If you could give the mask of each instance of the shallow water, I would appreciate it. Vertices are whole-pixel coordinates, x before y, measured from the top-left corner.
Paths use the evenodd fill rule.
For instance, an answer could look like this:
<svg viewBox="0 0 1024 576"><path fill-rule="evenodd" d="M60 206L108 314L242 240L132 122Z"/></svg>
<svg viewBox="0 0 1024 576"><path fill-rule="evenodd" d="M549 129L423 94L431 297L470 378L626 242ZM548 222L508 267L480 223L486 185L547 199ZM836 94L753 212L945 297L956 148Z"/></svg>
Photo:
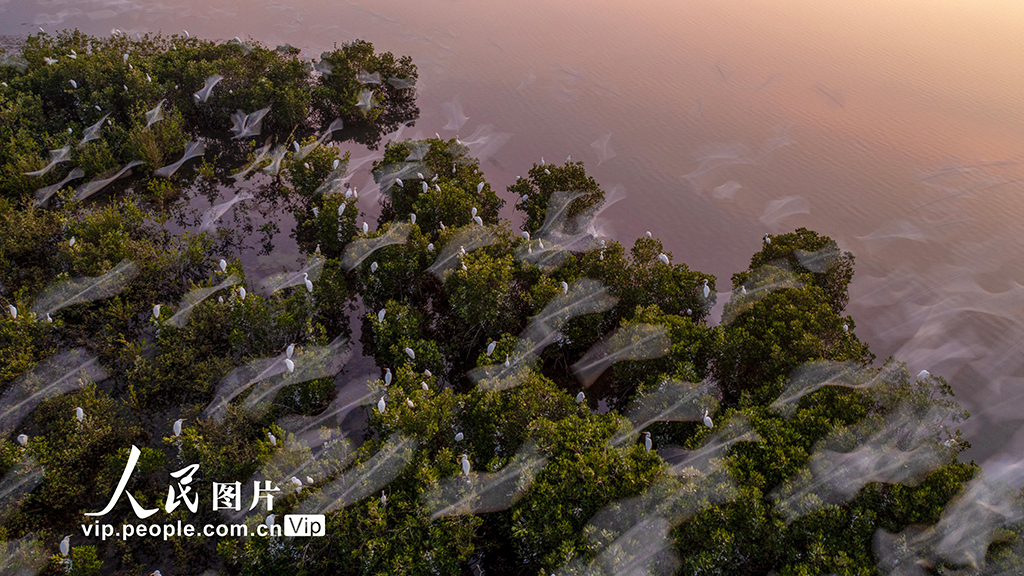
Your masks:
<svg viewBox="0 0 1024 576"><path fill-rule="evenodd" d="M193 1L51 1L0 0L0 35L74 27L93 34L182 31L208 38L252 37L270 45L289 43L314 56L334 45L360 36L381 49L411 55L421 71L417 97L422 116L402 136L468 136L484 126L511 136L486 148L482 170L499 191L541 158L558 163L571 153L608 190L620 184L628 197L605 211L605 232L629 244L650 229L676 261L717 275L723 290L731 273L744 269L765 235L805 226L831 236L858 257L849 308L858 332L881 360L893 354L908 362L911 375L923 369L947 378L972 417L965 434L975 447L964 456L978 461L1024 454L1024 434L1017 433L1024 390L1024 267L1021 263L1024 174L1024 66L1024 4L1011 0L966 3L947 0L871 0L825 3L800 0L585 2L471 2L467 0L384 0L372 3ZM302 265L289 234L294 221L285 215L271 255L251 248L240 255L254 280ZM369 192L367 167L351 184ZM367 157L367 149L345 144L355 159ZM372 211L372 194L366 194L362 209Z"/></svg>

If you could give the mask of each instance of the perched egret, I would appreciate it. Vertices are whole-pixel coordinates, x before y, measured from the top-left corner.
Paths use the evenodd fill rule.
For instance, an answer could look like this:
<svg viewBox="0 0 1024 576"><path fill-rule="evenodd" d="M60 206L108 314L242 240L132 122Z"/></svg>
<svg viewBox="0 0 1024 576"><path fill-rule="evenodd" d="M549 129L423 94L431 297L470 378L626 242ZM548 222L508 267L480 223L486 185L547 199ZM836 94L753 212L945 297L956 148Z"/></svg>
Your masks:
<svg viewBox="0 0 1024 576"><path fill-rule="evenodd" d="M377 408L380 414L385 414L386 409L386 405L384 397L381 397L381 398L377 404Z"/></svg>
<svg viewBox="0 0 1024 576"><path fill-rule="evenodd" d="M425 182L421 182L422 190L423 194L427 192L429 188L427 183L424 181Z"/></svg>
<svg viewBox="0 0 1024 576"><path fill-rule="evenodd" d="M61 540L59 547L62 556L68 556L70 549L70 544L69 540L71 535L67 535Z"/></svg>
<svg viewBox="0 0 1024 576"><path fill-rule="evenodd" d="M332 169L336 170L338 167L340 163L340 160L338 159L333 160Z"/></svg>
<svg viewBox="0 0 1024 576"><path fill-rule="evenodd" d="M23 446L27 446L29 438L26 434L19 434L17 438L18 443L22 445Z"/></svg>
<svg viewBox="0 0 1024 576"><path fill-rule="evenodd" d="M77 89L78 86L75 80L72 79L68 81L72 86L72 87Z"/></svg>
<svg viewBox="0 0 1024 576"><path fill-rule="evenodd" d="M474 215L473 220L477 225L483 226L485 224L480 216L475 216Z"/></svg>
<svg viewBox="0 0 1024 576"><path fill-rule="evenodd" d="M567 294L569 286L568 286L567 282L563 281L560 284L564 294Z"/></svg>
<svg viewBox="0 0 1024 576"><path fill-rule="evenodd" d="M239 294L241 299L244 300L246 296L246 291L244 287L241 287L239 290Z"/></svg>
<svg viewBox="0 0 1024 576"><path fill-rule="evenodd" d="M455 441L460 442L464 439L464 435L462 432L458 432L455 436Z"/></svg>
<svg viewBox="0 0 1024 576"><path fill-rule="evenodd" d="M658 260L662 262L663 264L667 265L671 264L667 255L663 253L662 253L658 255Z"/></svg>
<svg viewBox="0 0 1024 576"><path fill-rule="evenodd" d="M295 347L294 343L288 345L286 349L286 358L291 358L294 352Z"/></svg>
<svg viewBox="0 0 1024 576"><path fill-rule="evenodd" d="M646 431L644 432L645 436L645 440L644 443L645 447L648 452L652 449L652 445L653 445L651 437L651 433Z"/></svg>
<svg viewBox="0 0 1024 576"><path fill-rule="evenodd" d="M83 422L85 415L84 410L80 407L76 407L75 410L75 414L77 419L79 423Z"/></svg>
<svg viewBox="0 0 1024 576"><path fill-rule="evenodd" d="M493 353L497 343L496 341L492 341L488 346L486 352L487 356L491 356L492 352Z"/></svg>
<svg viewBox="0 0 1024 576"><path fill-rule="evenodd" d="M585 395L583 391L580 391L576 396L575 400L577 404L582 404L585 399Z"/></svg>
<svg viewBox="0 0 1024 576"><path fill-rule="evenodd" d="M315 482L312 478L311 476L307 476L306 479L306 484L309 485L314 484Z"/></svg>
<svg viewBox="0 0 1024 576"><path fill-rule="evenodd" d="M404 184L402 180L400 179L396 179L396 184L400 187L404 187Z"/></svg>
<svg viewBox="0 0 1024 576"><path fill-rule="evenodd" d="M845 323L844 322L843 327L844 332L849 332L849 327L847 323Z"/></svg>
<svg viewBox="0 0 1024 576"><path fill-rule="evenodd" d="M343 203L338 206L338 217L342 216L344 212L347 207L347 204Z"/></svg>
<svg viewBox="0 0 1024 576"><path fill-rule="evenodd" d="M470 470L470 463L468 459L468 454L461 454L461 463L463 474L468 477Z"/></svg>
<svg viewBox="0 0 1024 576"><path fill-rule="evenodd" d="M505 360L504 365L506 368L510 366L510 356L508 355L506 355L506 359Z"/></svg>
<svg viewBox="0 0 1024 576"><path fill-rule="evenodd" d="M410 223L415 225L417 217L415 213L411 213L413 214L410 214Z"/></svg>
<svg viewBox="0 0 1024 576"><path fill-rule="evenodd" d="M407 347L403 350L405 353L410 359L415 360L415 354L414 350L408 347Z"/></svg>
<svg viewBox="0 0 1024 576"><path fill-rule="evenodd" d="M371 263L370 267L371 273L375 273L379 266L377 262L375 261Z"/></svg>
<svg viewBox="0 0 1024 576"><path fill-rule="evenodd" d="M429 387L425 381L421 381L421 388L425 391L429 391Z"/></svg>
<svg viewBox="0 0 1024 576"><path fill-rule="evenodd" d="M713 428L713 423L711 418L710 418L708 409L705 409L703 420L704 425L709 428Z"/></svg>
<svg viewBox="0 0 1024 576"><path fill-rule="evenodd" d="M430 370L429 369L425 369L423 373L424 373L424 375L428 377L432 377L432 374Z"/></svg>
<svg viewBox="0 0 1024 576"><path fill-rule="evenodd" d="M746 294L747 296L747 291L745 287L746 286L741 286L740 291L741 289L741 294L745 296Z"/></svg>
<svg viewBox="0 0 1024 576"><path fill-rule="evenodd" d="M179 419L174 422L173 427L173 432L176 437L181 435L182 429L182 425L185 419Z"/></svg>
<svg viewBox="0 0 1024 576"><path fill-rule="evenodd" d="M76 237L73 236L69 241L69 247L74 247L76 243Z"/></svg>
<svg viewBox="0 0 1024 576"><path fill-rule="evenodd" d="M525 240L529 241L530 239L530 234L528 231L524 231L522 232L522 236Z"/></svg>
<svg viewBox="0 0 1024 576"><path fill-rule="evenodd" d="M265 521L265 525L269 528L273 527L275 524L275 514L272 514L268 515Z"/></svg>
<svg viewBox="0 0 1024 576"><path fill-rule="evenodd" d="M485 185L484 182L480 182L477 187L477 192L478 194L482 192Z"/></svg>
<svg viewBox="0 0 1024 576"><path fill-rule="evenodd" d="M319 216L319 208L314 206L312 209L315 218Z"/></svg>
<svg viewBox="0 0 1024 576"><path fill-rule="evenodd" d="M277 445L277 440L273 433L268 433L268 438L271 444L276 447Z"/></svg>
<svg viewBox="0 0 1024 576"><path fill-rule="evenodd" d="M652 238L652 233L650 231L646 231L646 234L647 238Z"/></svg>
<svg viewBox="0 0 1024 576"><path fill-rule="evenodd" d="M48 312L45 317L47 322L52 323L53 321L53 320Z"/></svg>
<svg viewBox="0 0 1024 576"><path fill-rule="evenodd" d="M161 306L160 304L156 304L155 306L154 304L153 310L152 310L154 318L159 318Z"/></svg>
<svg viewBox="0 0 1024 576"><path fill-rule="evenodd" d="M414 408L415 406L411 399L406 399L406 404L407 404L409 408Z"/></svg>
<svg viewBox="0 0 1024 576"><path fill-rule="evenodd" d="M377 316L378 322L383 322L384 318L386 314L386 309L382 308L379 312L378 310Z"/></svg>
<svg viewBox="0 0 1024 576"><path fill-rule="evenodd" d="M766 233L764 237L764 243L769 245L771 244L771 240L769 234Z"/></svg>
<svg viewBox="0 0 1024 576"><path fill-rule="evenodd" d="M544 172L546 175L550 175L552 173L547 169L545 169Z"/></svg>
<svg viewBox="0 0 1024 576"><path fill-rule="evenodd" d="M297 477L293 476L289 480L291 483L298 487L299 491L301 491L302 483Z"/></svg>
<svg viewBox="0 0 1024 576"><path fill-rule="evenodd" d="M369 229L368 224L365 220L362 226L362 230L364 234L368 234Z"/></svg>
<svg viewBox="0 0 1024 576"><path fill-rule="evenodd" d="M390 369L391 368L386 368L386 371L384 376L384 380L386 385L390 385L392 381L392 373Z"/></svg>
<svg viewBox="0 0 1024 576"><path fill-rule="evenodd" d="M918 373L917 378L919 380L926 379L931 376L930 373L926 370L922 370Z"/></svg>
<svg viewBox="0 0 1024 576"><path fill-rule="evenodd" d="M11 313L12 318L16 319L18 314L18 312L17 308L13 305L9 304L8 308L10 315Z"/></svg>
<svg viewBox="0 0 1024 576"><path fill-rule="evenodd" d="M380 501L382 506L386 506L387 502L387 498L385 493L386 492L382 491Z"/></svg>
<svg viewBox="0 0 1024 576"><path fill-rule="evenodd" d="M225 259L220 259L218 265L219 263L220 271L225 272L227 267L227 263Z"/></svg>
<svg viewBox="0 0 1024 576"><path fill-rule="evenodd" d="M183 32L186 38L189 38L190 36L187 30L183 30Z"/></svg>
<svg viewBox="0 0 1024 576"><path fill-rule="evenodd" d="M710 293L710 289L708 285L708 281L706 278L703 282L703 288L702 290L703 296L706 300L708 298Z"/></svg>
<svg viewBox="0 0 1024 576"><path fill-rule="evenodd" d="M435 249L434 244L432 243L428 243L427 248L428 252L433 252Z"/></svg>
<svg viewBox="0 0 1024 576"><path fill-rule="evenodd" d="M294 361L289 358L286 358L284 362L288 373L293 373L295 368Z"/></svg>
<svg viewBox="0 0 1024 576"><path fill-rule="evenodd" d="M471 210L471 217L476 217L478 212L476 207L473 207Z"/></svg>
<svg viewBox="0 0 1024 576"><path fill-rule="evenodd" d="M305 286L308 292L312 293L313 289L313 285L312 281L308 279L308 273L303 273L303 275Z"/></svg>

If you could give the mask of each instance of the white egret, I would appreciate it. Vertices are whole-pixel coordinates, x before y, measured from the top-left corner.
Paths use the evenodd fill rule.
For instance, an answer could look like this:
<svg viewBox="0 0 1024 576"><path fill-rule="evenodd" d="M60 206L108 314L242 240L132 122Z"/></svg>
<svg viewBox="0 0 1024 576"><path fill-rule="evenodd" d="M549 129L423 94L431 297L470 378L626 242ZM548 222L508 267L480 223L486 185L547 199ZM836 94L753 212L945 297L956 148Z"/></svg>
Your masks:
<svg viewBox="0 0 1024 576"><path fill-rule="evenodd" d="M709 428L713 428L713 423L711 418L710 418L708 409L705 409L703 420L704 425Z"/></svg>
<svg viewBox="0 0 1024 576"><path fill-rule="evenodd" d="M286 349L286 358L291 358L294 352L295 347L294 343L288 345Z"/></svg>
<svg viewBox="0 0 1024 576"><path fill-rule="evenodd" d="M404 185L403 181L399 178L400 179L396 179L396 184L400 187L404 187Z"/></svg>
<svg viewBox="0 0 1024 576"><path fill-rule="evenodd" d="M151 83L152 81L152 80L149 74L147 72L146 76L147 82Z"/></svg>
<svg viewBox="0 0 1024 576"><path fill-rule="evenodd" d="M403 350L407 356L409 356L410 359L415 360L415 354L414 350L408 347L407 347Z"/></svg>
<svg viewBox="0 0 1024 576"><path fill-rule="evenodd" d="M319 216L319 211L318 207L313 207L313 209L312 210L315 218Z"/></svg>
<svg viewBox="0 0 1024 576"><path fill-rule="evenodd" d="M670 263L669 259L667 255L663 253L662 253L658 255L658 260L662 262L662 263L666 265L670 265Z"/></svg>
<svg viewBox="0 0 1024 576"><path fill-rule="evenodd" d="M76 237L73 236L69 241L69 247L74 247L76 243Z"/></svg>
<svg viewBox="0 0 1024 576"><path fill-rule="evenodd" d="M424 375L428 377L432 377L432 374L430 370L429 369L425 369L423 373L424 373Z"/></svg>
<svg viewBox="0 0 1024 576"><path fill-rule="evenodd" d="M68 81L72 86L72 87L77 89L78 86L75 80L72 79Z"/></svg>
<svg viewBox="0 0 1024 576"><path fill-rule="evenodd" d="M154 318L159 318L161 306L160 304L155 304L152 311Z"/></svg>
<svg viewBox="0 0 1024 576"><path fill-rule="evenodd" d="M479 225L482 226L485 224L480 216L476 216L472 218L474 222Z"/></svg>
<svg viewBox="0 0 1024 576"><path fill-rule="evenodd" d="M406 399L406 404L407 404L409 408L414 408L415 406L411 399Z"/></svg>
<svg viewBox="0 0 1024 576"><path fill-rule="evenodd" d="M423 174L419 172L417 172L417 178L421 180L425 180L425 178Z"/></svg>
<svg viewBox="0 0 1024 576"><path fill-rule="evenodd" d="M76 407L75 410L76 418L80 423L83 422L85 415L84 410L80 407Z"/></svg>
<svg viewBox="0 0 1024 576"><path fill-rule="evenodd" d="M770 245L771 241L770 235L766 233L764 236L764 242L766 245Z"/></svg>
<svg viewBox="0 0 1024 576"><path fill-rule="evenodd" d="M510 356L508 355L506 355L506 359L505 360L504 365L506 368L510 366Z"/></svg>
<svg viewBox="0 0 1024 576"><path fill-rule="evenodd" d="M386 409L386 405L384 397L381 397L381 398L377 404L377 408L379 413L383 415L384 414L385 414Z"/></svg>
<svg viewBox="0 0 1024 576"><path fill-rule="evenodd" d="M569 286L568 285L564 280L560 284L564 294L567 294Z"/></svg>
<svg viewBox="0 0 1024 576"><path fill-rule="evenodd" d="M369 230L368 223L364 221L363 225L362 226L362 230L364 234L367 234Z"/></svg>
<svg viewBox="0 0 1024 576"><path fill-rule="evenodd" d="M427 183L424 180L422 183L421 181L422 192L425 193L427 192L429 188Z"/></svg>
<svg viewBox="0 0 1024 576"><path fill-rule="evenodd" d="M377 262L375 261L371 263L370 267L371 273L375 273L379 266Z"/></svg>
<svg viewBox="0 0 1024 576"><path fill-rule="evenodd" d="M524 231L522 232L522 236L525 240L529 241L530 239L530 234L528 231Z"/></svg>
<svg viewBox="0 0 1024 576"><path fill-rule="evenodd" d="M644 432L645 436L645 440L644 443L645 447L648 452L652 449L652 445L653 445L651 437L651 433L646 431Z"/></svg>
<svg viewBox="0 0 1024 576"><path fill-rule="evenodd" d="M390 385L392 381L392 373L390 369L391 368L386 368L385 374L384 377L385 385Z"/></svg>
<svg viewBox="0 0 1024 576"><path fill-rule="evenodd" d="M17 308L13 305L9 304L8 308L10 315L11 313L12 318L16 319L18 314L18 312Z"/></svg>
<svg viewBox="0 0 1024 576"><path fill-rule="evenodd" d="M59 547L62 556L68 556L70 549L70 544L69 540L71 535L67 535L61 540Z"/></svg>
<svg viewBox="0 0 1024 576"><path fill-rule="evenodd" d="M300 152L300 147L298 141L294 141L293 144L294 150L296 153Z"/></svg>
<svg viewBox="0 0 1024 576"><path fill-rule="evenodd" d="M473 207L471 210L471 217L476 217L478 212L476 207Z"/></svg>
<svg viewBox="0 0 1024 576"><path fill-rule="evenodd" d="M294 361L289 358L286 358L284 362L288 373L293 373L295 368Z"/></svg>
<svg viewBox="0 0 1024 576"><path fill-rule="evenodd" d="M470 463L468 459L468 454L461 454L461 463L463 474L468 477L470 470Z"/></svg>
<svg viewBox="0 0 1024 576"><path fill-rule="evenodd" d="M312 478L311 476L307 476L306 479L306 484L308 485L315 484L315 482Z"/></svg>
<svg viewBox="0 0 1024 576"><path fill-rule="evenodd" d="M340 161L339 159L335 159L333 162L332 167L333 170L335 170L339 167L340 163Z"/></svg>
<svg viewBox="0 0 1024 576"><path fill-rule="evenodd" d="M411 213L413 214L410 214L410 223L415 225L417 217L415 213Z"/></svg>
<svg viewBox="0 0 1024 576"><path fill-rule="evenodd" d="M433 252L435 249L434 244L432 243L428 243L427 248L428 252Z"/></svg>
<svg viewBox="0 0 1024 576"><path fill-rule="evenodd" d="M173 432L176 437L181 435L182 430L182 425L185 419L177 419L173 424Z"/></svg>
<svg viewBox="0 0 1024 576"><path fill-rule="evenodd" d="M495 348L497 343L496 341L492 341L488 346L486 352L487 356L491 356Z"/></svg>
<svg viewBox="0 0 1024 576"><path fill-rule="evenodd" d="M458 432L455 436L455 441L460 442L464 439L464 435L462 432Z"/></svg>
<svg viewBox="0 0 1024 576"><path fill-rule="evenodd" d="M383 320L386 314L386 309L382 308L379 312L378 310L377 316L378 322L383 322Z"/></svg>
<svg viewBox="0 0 1024 576"><path fill-rule="evenodd" d="M222 272L225 272L227 267L227 263L225 259L220 259L218 265L219 263L219 267Z"/></svg>
<svg viewBox="0 0 1024 576"><path fill-rule="evenodd" d="M312 293L313 289L313 285L312 281L308 279L308 273L303 273L303 275L305 286L308 292Z"/></svg>
<svg viewBox="0 0 1024 576"><path fill-rule="evenodd" d="M686 313L688 316L692 315L692 309L688 308L686 311Z"/></svg>
<svg viewBox="0 0 1024 576"><path fill-rule="evenodd" d="M45 318L48 323L52 323L53 321L53 320L49 313L47 313Z"/></svg>
<svg viewBox="0 0 1024 576"><path fill-rule="evenodd" d="M436 182L438 179L438 174L436 174L431 178L431 182Z"/></svg>
<svg viewBox="0 0 1024 576"><path fill-rule="evenodd" d="M246 291L244 287L241 287L239 290L239 294L241 299L244 300L246 296Z"/></svg>
<svg viewBox="0 0 1024 576"><path fill-rule="evenodd" d="M269 514L265 520L265 525L269 528L273 527L275 524L275 514Z"/></svg>
<svg viewBox="0 0 1024 576"><path fill-rule="evenodd" d="M575 400L577 404L582 404L585 399L585 395L583 391L580 391L576 396Z"/></svg>
<svg viewBox="0 0 1024 576"><path fill-rule="evenodd" d="M421 388L425 391L429 391L429 387L425 381L421 381Z"/></svg>
<svg viewBox="0 0 1024 576"><path fill-rule="evenodd" d="M380 501L382 506L386 506L387 502L387 498L385 493L386 492L382 491Z"/></svg>
<svg viewBox="0 0 1024 576"><path fill-rule="evenodd" d="M477 187L477 192L478 194L481 193L485 185L484 182L480 182Z"/></svg>
<svg viewBox="0 0 1024 576"><path fill-rule="evenodd" d="M17 438L18 443L22 445L23 446L27 446L29 438L26 434L19 434Z"/></svg>
<svg viewBox="0 0 1024 576"><path fill-rule="evenodd" d="M186 37L187 38L191 37L190 36L187 30L183 30L183 32Z"/></svg>
<svg viewBox="0 0 1024 576"><path fill-rule="evenodd" d="M922 370L918 373L917 378L919 380L926 379L931 376L930 373L926 370Z"/></svg>
<svg viewBox="0 0 1024 576"><path fill-rule="evenodd" d="M277 440L274 434L268 432L268 438L271 444L276 447L277 445Z"/></svg>
<svg viewBox="0 0 1024 576"><path fill-rule="evenodd" d="M648 238L652 238L652 233L650 231L646 231L646 237Z"/></svg>
<svg viewBox="0 0 1024 576"><path fill-rule="evenodd" d="M708 281L706 278L703 282L703 287L702 292L705 299L707 299L708 298L710 293L710 289L708 285Z"/></svg>
<svg viewBox="0 0 1024 576"><path fill-rule="evenodd" d="M845 323L844 322L843 327L844 332L849 332L849 327L847 323Z"/></svg>
<svg viewBox="0 0 1024 576"><path fill-rule="evenodd" d="M545 169L544 172L546 175L550 175L552 173L547 169Z"/></svg>
<svg viewBox="0 0 1024 576"><path fill-rule="evenodd" d="M288 480L297 487L297 491L300 492L303 485L301 481L297 477L293 476Z"/></svg>
<svg viewBox="0 0 1024 576"><path fill-rule="evenodd" d="M347 207L347 204L343 203L339 205L338 210L338 216L342 216L344 212Z"/></svg>

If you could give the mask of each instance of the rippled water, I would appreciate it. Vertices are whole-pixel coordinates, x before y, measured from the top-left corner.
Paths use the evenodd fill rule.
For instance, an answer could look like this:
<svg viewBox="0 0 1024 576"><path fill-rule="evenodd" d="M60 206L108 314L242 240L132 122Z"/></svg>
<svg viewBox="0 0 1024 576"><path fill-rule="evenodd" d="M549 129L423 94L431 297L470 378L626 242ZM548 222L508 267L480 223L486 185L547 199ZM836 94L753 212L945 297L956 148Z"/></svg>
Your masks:
<svg viewBox="0 0 1024 576"><path fill-rule="evenodd" d="M627 198L607 210L607 233L628 243L650 229L681 262L718 276L720 288L732 273L745 268L765 232L786 232L803 225L831 236L858 258L848 311L880 360L893 354L908 362L912 375L924 368L947 378L972 417L965 434L975 446L966 456L979 461L1024 454L1024 434L1017 434L1024 403L1024 231L1021 194L1024 184L1024 4L1014 0L967 3L948 0L863 0L856 2L785 0L587 2L390 0L368 3L203 1L0 1L0 35L77 27L88 33L182 31L208 38L252 37L270 45L289 43L312 55L359 36L378 48L412 56L420 69L420 118L403 136L459 135L464 139L484 127L509 139L496 139L481 167L499 191L541 157L559 162L572 153L607 190L620 185ZM298 264L297 253L280 244L270 256L248 251L245 266L259 278ZM351 183L372 190L365 171ZM367 158L368 150L349 145L354 158ZM286 238L290 222L278 222Z"/></svg>

